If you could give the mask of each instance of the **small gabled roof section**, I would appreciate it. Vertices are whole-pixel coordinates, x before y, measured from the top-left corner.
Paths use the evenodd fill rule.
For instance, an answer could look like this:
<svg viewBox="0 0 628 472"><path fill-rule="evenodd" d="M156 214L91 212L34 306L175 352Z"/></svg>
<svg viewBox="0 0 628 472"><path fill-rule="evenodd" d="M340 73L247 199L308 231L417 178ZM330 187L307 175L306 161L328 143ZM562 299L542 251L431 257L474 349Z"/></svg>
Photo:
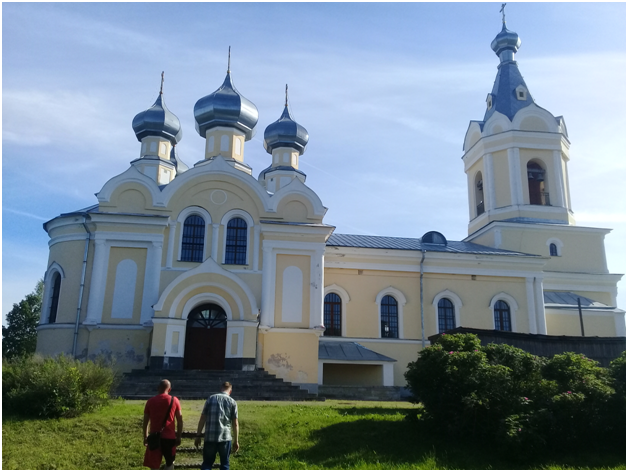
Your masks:
<svg viewBox="0 0 628 472"><path fill-rule="evenodd" d="M356 361L396 362L396 359L380 354L365 347L356 342L327 341L321 338L319 345L319 352L318 356L319 360Z"/></svg>
<svg viewBox="0 0 628 472"><path fill-rule="evenodd" d="M558 292L544 291L544 302L546 306L568 308L577 308L578 304L578 299L580 299L581 307L585 309L612 309L614 308L584 296L582 296L572 292Z"/></svg>

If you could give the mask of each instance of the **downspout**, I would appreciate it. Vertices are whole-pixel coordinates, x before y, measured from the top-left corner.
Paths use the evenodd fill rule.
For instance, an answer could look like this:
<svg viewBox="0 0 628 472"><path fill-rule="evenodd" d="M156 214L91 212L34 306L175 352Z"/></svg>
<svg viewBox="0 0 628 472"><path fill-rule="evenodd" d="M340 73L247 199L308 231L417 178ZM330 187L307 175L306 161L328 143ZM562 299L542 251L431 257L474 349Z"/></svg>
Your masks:
<svg viewBox="0 0 628 472"><path fill-rule="evenodd" d="M420 301L421 323L421 335L422 349L425 349L425 340L424 319L424 314L423 291L423 274L424 276L423 268L423 264L425 257L426 252L423 248L422 253L422 257L420 263Z"/></svg>
<svg viewBox="0 0 628 472"><path fill-rule="evenodd" d="M88 252L91 234L86 223L87 217L86 213L83 217L83 226L87 234L85 245L80 286L75 326L73 341L72 356L76 358L77 341L78 337L80 317L81 311L82 301L84 290Z"/></svg>
<svg viewBox="0 0 628 472"><path fill-rule="evenodd" d="M257 318L256 335L255 356L255 360L254 367L255 365L255 370L261 369L261 362L259 366L258 365L258 352L259 346L258 348L259 340L259 327L261 323L261 309L259 309L258 312Z"/></svg>

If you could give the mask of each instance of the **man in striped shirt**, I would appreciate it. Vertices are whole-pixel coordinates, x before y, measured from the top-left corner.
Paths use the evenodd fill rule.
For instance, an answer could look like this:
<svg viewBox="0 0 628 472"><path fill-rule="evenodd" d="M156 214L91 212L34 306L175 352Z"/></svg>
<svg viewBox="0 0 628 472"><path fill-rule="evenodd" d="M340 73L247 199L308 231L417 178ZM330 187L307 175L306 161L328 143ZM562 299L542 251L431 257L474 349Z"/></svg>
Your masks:
<svg viewBox="0 0 628 472"><path fill-rule="evenodd" d="M211 470L217 452L220 457L220 470L229 470L229 456L232 450L237 453L239 446L239 432L237 404L230 396L232 391L232 385L226 381L221 388L221 393L211 395L205 403L197 428L197 436L195 440L195 446L199 448L204 426L205 427L202 470ZM233 426L233 437L231 430Z"/></svg>

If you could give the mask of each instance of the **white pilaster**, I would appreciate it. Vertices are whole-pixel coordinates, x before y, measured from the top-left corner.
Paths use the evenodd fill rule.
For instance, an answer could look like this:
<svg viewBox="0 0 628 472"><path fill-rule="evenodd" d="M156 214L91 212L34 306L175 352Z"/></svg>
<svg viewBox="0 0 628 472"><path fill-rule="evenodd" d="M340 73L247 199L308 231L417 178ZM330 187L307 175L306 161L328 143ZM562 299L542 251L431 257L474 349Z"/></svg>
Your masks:
<svg viewBox="0 0 628 472"><path fill-rule="evenodd" d="M536 308L534 292L534 278L530 277L526 277L526 299L528 311L529 327L529 332L532 334L538 334L536 316Z"/></svg>
<svg viewBox="0 0 628 472"><path fill-rule="evenodd" d="M394 376L393 363L391 362L385 362L382 367L383 367L383 385L386 386L393 386L394 384Z"/></svg>
<svg viewBox="0 0 628 472"><path fill-rule="evenodd" d="M554 180L556 189L555 193L556 195L556 201L554 202L550 200L553 206L565 207L565 188L563 179L562 164L562 160L561 151L557 150L554 150L553 153L554 173L556 176Z"/></svg>
<svg viewBox="0 0 628 472"><path fill-rule="evenodd" d="M212 237L211 254L211 258L216 262L218 262L218 252L219 234L220 224L216 223L212 225Z"/></svg>
<svg viewBox="0 0 628 472"><path fill-rule="evenodd" d="M508 158L511 193L511 205L523 205L522 179L521 170L520 153L519 148L508 148Z"/></svg>
<svg viewBox="0 0 628 472"><path fill-rule="evenodd" d="M547 334L545 310L543 292L543 283L542 278L536 277L534 279L534 291L535 291L537 331L538 334Z"/></svg>
<svg viewBox="0 0 628 472"><path fill-rule="evenodd" d="M486 211L490 210L495 208L495 201L496 197L495 192L494 167L493 162L493 155L490 153L488 153L483 156L484 173L485 207Z"/></svg>
<svg viewBox="0 0 628 472"><path fill-rule="evenodd" d="M147 259L146 263L144 287L142 301L140 323L143 324L150 321L154 315L154 311L152 307L158 301L159 295L160 270L162 251L162 244L153 241L147 248Z"/></svg>
<svg viewBox="0 0 628 472"><path fill-rule="evenodd" d="M101 238L94 241L95 248L94 253L94 260L92 270L92 275L89 288L89 297L87 311L87 315L84 324L96 324L102 322L102 314L104 301L105 289L109 257L109 248Z"/></svg>
<svg viewBox="0 0 628 472"><path fill-rule="evenodd" d="M323 315L324 293L324 281L323 277L324 263L324 248L316 250L311 257L311 267L310 276L311 280L310 289L310 328L322 327L324 322Z"/></svg>
<svg viewBox="0 0 628 472"><path fill-rule="evenodd" d="M176 233L177 223L176 221L172 221L168 223L169 229L169 234L167 251L166 260L166 268L172 268L173 257L174 251L174 245Z"/></svg>
<svg viewBox="0 0 628 472"><path fill-rule="evenodd" d="M259 268L259 259L261 226L257 223L254 227L254 236L253 259L253 270L258 272Z"/></svg>
<svg viewBox="0 0 628 472"><path fill-rule="evenodd" d="M261 325L268 327L274 327L275 283L275 278L276 264L275 255L271 247L263 247L263 265L262 288L262 302Z"/></svg>

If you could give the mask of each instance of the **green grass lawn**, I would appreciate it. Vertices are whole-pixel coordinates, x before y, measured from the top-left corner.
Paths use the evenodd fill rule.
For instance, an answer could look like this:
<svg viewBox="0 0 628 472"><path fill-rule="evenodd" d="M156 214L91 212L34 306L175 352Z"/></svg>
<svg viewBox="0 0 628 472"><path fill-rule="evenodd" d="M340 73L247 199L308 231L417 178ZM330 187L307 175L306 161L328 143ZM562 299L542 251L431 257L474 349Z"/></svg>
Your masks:
<svg viewBox="0 0 628 472"><path fill-rule="evenodd" d="M473 447L448 442L445 438L437 438L418 423L404 419L417 408L409 403L328 401L303 403L281 402L238 402L241 431L239 452L231 458L232 469L594 469L625 469L625 455L615 457L583 450L578 456L552 457L549 450L546 458L513 456L509 451L483 451ZM144 402L116 400L102 410L78 418L55 420L28 420L13 418L4 412L2 430L2 469L142 469L143 452L141 425ZM183 401L184 430L195 431L204 401ZM175 465L200 462L200 454L195 452L179 452ZM181 447L192 447L192 440L185 438Z"/></svg>

